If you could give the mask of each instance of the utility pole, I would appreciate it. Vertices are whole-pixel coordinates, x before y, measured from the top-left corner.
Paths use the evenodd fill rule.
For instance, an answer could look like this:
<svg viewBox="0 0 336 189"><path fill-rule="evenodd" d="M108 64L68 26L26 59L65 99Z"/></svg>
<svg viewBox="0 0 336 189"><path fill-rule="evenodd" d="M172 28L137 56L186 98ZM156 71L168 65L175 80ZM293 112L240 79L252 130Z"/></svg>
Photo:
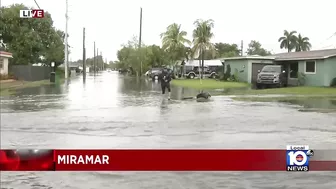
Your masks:
<svg viewBox="0 0 336 189"><path fill-rule="evenodd" d="M99 60L98 47L96 50L96 56L97 56L96 60L97 74L99 70Z"/></svg>
<svg viewBox="0 0 336 189"><path fill-rule="evenodd" d="M142 62L141 51L141 47L142 33L142 8L140 8L140 25L139 40L139 53L140 57L139 55L140 63L140 76L142 76Z"/></svg>
<svg viewBox="0 0 336 189"><path fill-rule="evenodd" d="M85 28L83 28L83 82L87 81L86 80L86 56L85 41Z"/></svg>
<svg viewBox="0 0 336 189"><path fill-rule="evenodd" d="M66 0L66 15L65 13L66 20L65 35L65 49L64 51L65 55L64 59L65 57L65 78L68 78L68 0Z"/></svg>
<svg viewBox="0 0 336 189"><path fill-rule="evenodd" d="M103 63L103 69L105 69L105 65L106 63L107 65L107 58L105 58L105 63L104 65Z"/></svg>
<svg viewBox="0 0 336 189"><path fill-rule="evenodd" d="M102 51L100 51L101 61L102 59L100 67L101 69L101 71L103 71L104 59L103 61Z"/></svg>
<svg viewBox="0 0 336 189"><path fill-rule="evenodd" d="M241 40L241 56L245 55L244 54L243 49L243 40Z"/></svg>
<svg viewBox="0 0 336 189"><path fill-rule="evenodd" d="M95 41L94 43L94 52L93 63L94 77L96 74L96 69L95 65L96 55L96 50Z"/></svg>

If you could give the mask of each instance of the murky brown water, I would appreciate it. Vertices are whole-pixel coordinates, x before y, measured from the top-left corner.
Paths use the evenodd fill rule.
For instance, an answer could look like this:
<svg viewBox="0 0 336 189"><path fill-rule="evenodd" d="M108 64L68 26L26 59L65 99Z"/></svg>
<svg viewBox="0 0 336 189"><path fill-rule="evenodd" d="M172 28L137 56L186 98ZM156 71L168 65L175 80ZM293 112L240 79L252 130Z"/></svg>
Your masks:
<svg viewBox="0 0 336 189"><path fill-rule="evenodd" d="M303 107L295 104L233 101L228 97L213 97L211 102L203 103L198 103L192 100L178 100L185 96L192 96L197 92L180 88L173 88L173 100L169 102L161 96L159 84L148 81L142 81L123 77L113 72L109 72L96 77L88 76L85 86L80 78L76 78L63 86L41 87L23 90L18 96L7 98L1 98L1 148L164 148L283 148L288 144L309 144L312 148L335 149L336 143L336 113L301 112L297 110ZM102 189L113 188L124 189L142 188L147 189L170 188L174 189L179 188L219 188L246 189L255 188L262 189L279 188L330 189L335 188L336 182L336 173L327 172L291 173L281 172L277 173L253 172L246 173L238 172L179 172L137 172L127 173L105 172L51 172L46 173L30 172L7 173L1 173L1 188L13 188L18 189L37 188Z"/></svg>

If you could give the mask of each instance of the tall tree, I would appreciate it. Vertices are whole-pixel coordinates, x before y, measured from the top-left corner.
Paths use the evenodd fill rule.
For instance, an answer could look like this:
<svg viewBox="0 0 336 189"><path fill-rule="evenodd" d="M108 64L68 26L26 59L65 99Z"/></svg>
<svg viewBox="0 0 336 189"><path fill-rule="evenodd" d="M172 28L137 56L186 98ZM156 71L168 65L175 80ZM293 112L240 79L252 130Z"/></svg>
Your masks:
<svg viewBox="0 0 336 189"><path fill-rule="evenodd" d="M257 41L253 40L249 43L248 48L246 53L249 55L257 55L264 56L271 55L271 52L267 51L266 49L262 48L262 45Z"/></svg>
<svg viewBox="0 0 336 189"><path fill-rule="evenodd" d="M214 21L210 19L208 20L203 20L199 19L194 22L195 27L196 27L193 32L193 45L192 49L194 57L200 57L202 70L201 73L201 79L203 78L204 68L204 59L205 51L208 50L212 52L215 56L216 51L214 46L211 42L212 37L213 39L214 34L212 33L212 29L214 26Z"/></svg>
<svg viewBox="0 0 336 189"><path fill-rule="evenodd" d="M237 44L233 44L223 43L219 42L221 43L215 43L214 45L217 52L217 57L219 58L230 57L239 56L240 52L240 49L239 49Z"/></svg>
<svg viewBox="0 0 336 189"><path fill-rule="evenodd" d="M57 31L53 26L53 21L49 13L45 12L44 18L38 19L20 19L18 16L21 9L30 9L22 4L15 4L8 7L1 7L0 10L1 17L0 18L0 38L2 49L13 53L13 59L11 59L11 63L16 64L24 64L42 62L49 64L53 61L56 62L56 67L64 61L64 48L63 37L60 35L61 31Z"/></svg>
<svg viewBox="0 0 336 189"><path fill-rule="evenodd" d="M309 51L311 49L311 45L309 41L309 38L307 37L302 37L300 33L297 38L296 49L297 53L299 51Z"/></svg>
<svg viewBox="0 0 336 189"><path fill-rule="evenodd" d="M178 23L173 23L167 27L165 32L160 35L160 36L162 40L162 49L164 50L170 54L171 62L173 65L177 62L176 61L185 57L181 55L181 49L183 49L187 43L189 45L191 42L186 38L187 34L187 32L182 30L180 25L176 24Z"/></svg>
<svg viewBox="0 0 336 189"><path fill-rule="evenodd" d="M295 34L298 32L294 31L289 32L286 30L284 30L284 34L283 35L285 36L283 36L278 39L278 42L280 42L280 48L282 49L284 48L288 50L288 52L290 52L296 48L297 42L297 38Z"/></svg>

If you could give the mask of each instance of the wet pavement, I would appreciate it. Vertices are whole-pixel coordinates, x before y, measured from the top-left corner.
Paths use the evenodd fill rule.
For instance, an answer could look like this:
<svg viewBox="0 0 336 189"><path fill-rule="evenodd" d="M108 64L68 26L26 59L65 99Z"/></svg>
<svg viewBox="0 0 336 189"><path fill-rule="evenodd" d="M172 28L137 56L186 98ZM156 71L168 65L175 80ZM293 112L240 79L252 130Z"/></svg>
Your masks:
<svg viewBox="0 0 336 189"><path fill-rule="evenodd" d="M187 96L193 96L198 92L181 88L173 88L172 95L173 100L169 101L160 94L160 87L158 83L120 76L117 72L107 72L95 77L89 75L85 85L79 77L61 86L47 86L25 89L11 97L1 97L1 148L165 148L284 148L288 144L309 144L311 148L336 149L336 113L300 112L302 106L291 102L284 103L268 102L248 102L234 101L230 97L214 96L210 102L198 103L193 100L179 100ZM185 188L196 189L219 188L242 189L268 189L272 188L283 189L289 188L294 189L300 188L311 189L331 189L336 187L336 173L326 172L293 173L279 172L270 173L264 172L179 172L134 172L124 173L102 172L51 172L45 173L31 172L1 173L1 188L25 189L30 188L45 189L49 188L90 189L96 188L103 189L108 188L129 189L137 188L156 189L160 188L169 189Z"/></svg>

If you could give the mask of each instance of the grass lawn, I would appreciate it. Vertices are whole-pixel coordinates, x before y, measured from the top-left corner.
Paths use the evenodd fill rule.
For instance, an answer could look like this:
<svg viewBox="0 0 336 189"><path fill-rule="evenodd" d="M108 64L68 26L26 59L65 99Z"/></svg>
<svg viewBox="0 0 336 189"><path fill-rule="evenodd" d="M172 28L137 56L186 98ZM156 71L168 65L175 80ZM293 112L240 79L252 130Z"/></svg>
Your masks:
<svg viewBox="0 0 336 189"><path fill-rule="evenodd" d="M325 99L336 100L336 88L324 87L289 87L285 88L279 88L259 90L234 91L231 91L227 94L232 95L242 95L240 96L233 97L233 99L237 100L246 101L262 101L267 102L274 101L297 100L323 99ZM252 97L247 95L262 95L260 96L252 96ZM274 95L286 95L284 96L272 96Z"/></svg>
<svg viewBox="0 0 336 189"><path fill-rule="evenodd" d="M336 100L336 88L326 87L313 87L303 86L297 87L275 88L265 89L259 90L251 89L249 84L245 83L235 82L225 82L208 79L202 80L202 85L198 79L187 79L183 80L173 80L171 85L186 87L186 88L203 89L230 89L222 93L220 92L214 92L213 96L222 95L238 95L232 98L236 100L249 101L263 101L267 102L271 101L294 100L322 99L320 98ZM283 96L275 96L277 95L285 95ZM257 96L250 96L255 95Z"/></svg>
<svg viewBox="0 0 336 189"><path fill-rule="evenodd" d="M248 85L250 84L238 82L228 82L218 81L211 79L206 79L202 80L202 84L201 84L199 79L175 79L177 80L172 80L172 85L190 88L197 89L221 89L226 88L224 89L231 88L242 88L250 86Z"/></svg>
<svg viewBox="0 0 336 189"><path fill-rule="evenodd" d="M33 81L35 82L25 81L20 81L14 80L12 81L0 81L0 96L7 96L12 94L15 93L14 90L19 89L33 87L41 86L42 85L46 85L50 84L50 82L49 80Z"/></svg>
<svg viewBox="0 0 336 189"><path fill-rule="evenodd" d="M286 87L284 88L275 88L259 90L255 90L237 91L232 91L232 94L247 94L251 95L276 94L297 95L327 95L336 96L336 88L326 87Z"/></svg>
<svg viewBox="0 0 336 189"><path fill-rule="evenodd" d="M250 101L267 102L276 102L287 101L291 101L295 100L300 101L319 100L323 99L324 100L336 100L336 95L334 96L326 96L319 95L315 96L311 95L307 95L305 96L286 96L280 97L282 96L277 97L269 96L270 97L265 96L255 97L246 96L242 96L232 97L232 99L242 101Z"/></svg>
<svg viewBox="0 0 336 189"><path fill-rule="evenodd" d="M54 84L49 81L51 80L32 81L28 81L10 80L0 80L0 96L7 96L15 93L15 90L25 88L36 87L45 85L49 85ZM55 84L59 84L63 82L64 82L64 71L57 69L56 72L56 80Z"/></svg>
<svg viewBox="0 0 336 189"><path fill-rule="evenodd" d="M33 81L35 82L26 81L22 81L14 80L12 81L4 82L0 82L0 88L1 90L12 89L16 89L30 87L34 87L42 85L50 84L50 82L49 80Z"/></svg>

